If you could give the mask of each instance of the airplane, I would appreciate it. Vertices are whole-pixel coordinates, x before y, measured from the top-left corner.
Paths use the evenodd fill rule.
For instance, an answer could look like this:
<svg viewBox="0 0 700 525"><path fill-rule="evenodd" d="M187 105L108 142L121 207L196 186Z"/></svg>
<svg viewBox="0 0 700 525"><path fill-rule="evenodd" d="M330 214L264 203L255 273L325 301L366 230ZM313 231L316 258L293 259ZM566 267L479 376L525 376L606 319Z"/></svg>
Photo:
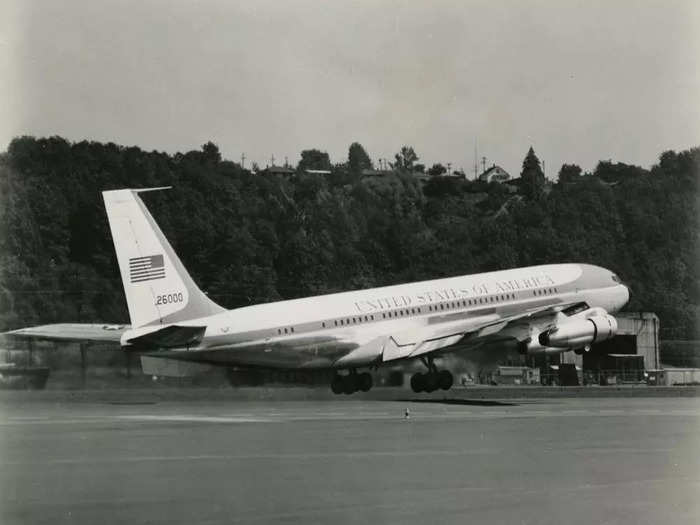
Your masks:
<svg viewBox="0 0 700 525"><path fill-rule="evenodd" d="M615 337L618 323L613 315L629 301L629 289L612 270L588 264L550 264L424 281L247 306L228 311L211 300L194 282L145 205L139 194L170 187L110 190L102 192L130 316L131 325L60 324L31 327L5 333L11 336L82 342L119 342L124 350L140 354L145 374L157 364L205 363L209 365L288 369L335 369L330 387L337 394L371 390L373 381L368 369L419 358L427 370L413 374L410 383L415 393L450 389L454 381L450 371L436 367L435 359L448 352L479 347L486 344L515 340L519 353L527 355L589 352L592 344Z"/></svg>

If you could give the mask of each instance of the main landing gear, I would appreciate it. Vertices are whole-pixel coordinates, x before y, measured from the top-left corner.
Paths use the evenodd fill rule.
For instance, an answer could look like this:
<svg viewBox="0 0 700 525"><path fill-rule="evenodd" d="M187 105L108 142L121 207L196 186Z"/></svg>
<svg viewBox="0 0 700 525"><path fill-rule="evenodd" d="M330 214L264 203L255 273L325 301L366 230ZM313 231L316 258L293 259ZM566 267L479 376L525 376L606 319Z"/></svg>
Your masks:
<svg viewBox="0 0 700 525"><path fill-rule="evenodd" d="M373 384L372 376L368 372L361 373L357 373L355 369L351 369L350 373L346 375L335 374L331 384L331 389L334 394L345 394L349 395L358 391L367 392L372 388Z"/></svg>
<svg viewBox="0 0 700 525"><path fill-rule="evenodd" d="M427 373L417 373L413 374L410 381L412 390L417 393L422 392L432 392L438 389L449 390L453 384L453 375L447 370L438 370L434 363L432 357L422 358L421 359L428 369Z"/></svg>

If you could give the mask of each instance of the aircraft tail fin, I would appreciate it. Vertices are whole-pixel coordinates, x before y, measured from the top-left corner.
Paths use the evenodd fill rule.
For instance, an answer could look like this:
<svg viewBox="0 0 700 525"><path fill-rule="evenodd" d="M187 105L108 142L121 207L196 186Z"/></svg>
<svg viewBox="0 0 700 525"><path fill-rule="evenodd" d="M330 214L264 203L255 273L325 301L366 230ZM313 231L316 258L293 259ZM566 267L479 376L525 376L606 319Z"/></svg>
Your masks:
<svg viewBox="0 0 700 525"><path fill-rule="evenodd" d="M102 192L131 320L132 328L181 322L208 316L225 310L209 299L196 285L142 201L138 194L143 192L159 190L168 188L114 190Z"/></svg>

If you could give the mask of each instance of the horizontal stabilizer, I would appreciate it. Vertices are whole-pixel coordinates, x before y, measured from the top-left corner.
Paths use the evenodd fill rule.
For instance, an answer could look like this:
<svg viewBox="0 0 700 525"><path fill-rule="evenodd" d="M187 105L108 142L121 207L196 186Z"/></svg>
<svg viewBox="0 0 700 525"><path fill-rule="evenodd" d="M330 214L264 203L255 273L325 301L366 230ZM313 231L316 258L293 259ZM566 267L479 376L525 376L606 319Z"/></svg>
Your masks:
<svg viewBox="0 0 700 525"><path fill-rule="evenodd" d="M108 343L113 342L118 344L123 333L130 329L130 325L107 324L61 323L29 327L2 333L0 336L12 338L17 338L50 341L65 342L93 342Z"/></svg>
<svg viewBox="0 0 700 525"><path fill-rule="evenodd" d="M144 349L182 347L199 344L203 338L206 328L205 326L185 326L171 325L166 327L152 332L126 339L125 344L137 350Z"/></svg>

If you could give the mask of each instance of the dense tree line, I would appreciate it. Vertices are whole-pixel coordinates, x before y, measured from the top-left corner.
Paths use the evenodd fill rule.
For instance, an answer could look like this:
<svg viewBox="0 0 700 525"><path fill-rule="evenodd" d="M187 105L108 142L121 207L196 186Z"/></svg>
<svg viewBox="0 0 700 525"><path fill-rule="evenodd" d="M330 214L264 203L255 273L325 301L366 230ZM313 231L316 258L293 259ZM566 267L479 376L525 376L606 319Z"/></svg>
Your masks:
<svg viewBox="0 0 700 525"><path fill-rule="evenodd" d="M127 322L128 318L100 191L127 187L174 186L171 191L143 195L146 203L197 282L214 300L229 308L265 301L536 264L573 261L588 262L614 269L633 289L629 310L655 311L662 320L662 336L669 339L699 338L700 294L698 191L700 148L680 152L666 151L650 170L620 163L600 162L592 174L583 174L576 165L564 165L559 183L546 185L534 151L527 151L519 193L514 194L501 185L436 176L424 184L410 172L419 157L407 146L396 155L396 173L362 178L361 170L373 167L369 156L358 142L350 147L348 163L332 166L326 153L307 149L300 164L317 169L331 169L331 175L307 174L298 168L296 177L282 178L252 173L222 158L216 145L207 142L200 150L175 155L95 142L71 143L59 137L41 138L23 137L13 140L0 160L0 330L35 324L66 321Z"/></svg>

